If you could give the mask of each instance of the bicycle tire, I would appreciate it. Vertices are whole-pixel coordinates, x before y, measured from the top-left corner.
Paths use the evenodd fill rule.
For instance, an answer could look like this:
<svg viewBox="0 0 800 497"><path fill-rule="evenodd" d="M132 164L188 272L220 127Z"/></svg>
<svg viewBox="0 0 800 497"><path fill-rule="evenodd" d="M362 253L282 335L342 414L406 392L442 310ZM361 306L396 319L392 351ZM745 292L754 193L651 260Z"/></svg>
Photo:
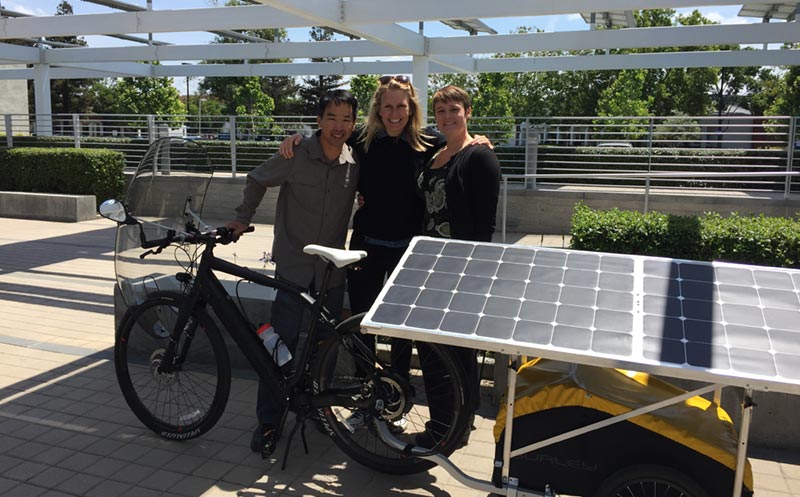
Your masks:
<svg viewBox="0 0 800 497"><path fill-rule="evenodd" d="M694 480L682 472L670 467L658 465L643 464L626 467L609 476L600 486L595 494L595 497L708 497L707 492Z"/></svg>
<svg viewBox="0 0 800 497"><path fill-rule="evenodd" d="M158 372L157 368L170 337L178 311L185 299L181 294L170 292L157 292L142 303L128 309L117 331L114 349L115 372L124 398L135 415L145 426L164 438L174 440L186 440L197 437L212 428L222 415L228 400L231 378L230 363L226 347L218 328L204 309L193 309L191 319L176 341L181 349L188 344L174 372L167 374Z"/></svg>
<svg viewBox="0 0 800 497"><path fill-rule="evenodd" d="M387 407L379 415L389 423L401 418L405 419L405 429L394 436L408 443L417 444L418 436L433 436L437 452L448 455L463 445L464 436L470 430L464 388L466 374L449 347L433 344L417 347L420 360L426 364L436 361L441 367L433 380L424 378L424 370L417 364L411 364L409 375L411 389L403 389L395 376L384 376L378 381L398 394L406 392L404 400L394 403L386 402ZM357 411L338 406L319 409L325 428L339 447L357 462L376 471L392 474L412 474L428 470L434 466L434 462L402 454L384 443L378 436L371 421L355 429L349 420ZM360 340L360 316L355 316L338 326L339 333L323 342L312 371L316 394L331 389L365 384L364 373L359 374L354 366L356 354L361 358L369 354L368 362L378 372L391 372L391 366L386 359L376 359L374 354L365 351L363 346L359 348L353 341ZM432 423L429 408L429 389L441 406L443 401L447 404L448 419ZM435 424L437 429L429 429Z"/></svg>

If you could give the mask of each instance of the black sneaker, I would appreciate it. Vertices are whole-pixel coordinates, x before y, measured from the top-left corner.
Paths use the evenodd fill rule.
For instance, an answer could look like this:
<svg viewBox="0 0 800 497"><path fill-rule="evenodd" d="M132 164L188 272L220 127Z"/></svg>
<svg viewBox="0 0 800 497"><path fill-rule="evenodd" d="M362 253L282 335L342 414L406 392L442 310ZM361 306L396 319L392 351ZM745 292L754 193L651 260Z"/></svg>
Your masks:
<svg viewBox="0 0 800 497"><path fill-rule="evenodd" d="M278 430L273 424L259 424L252 435L250 447L253 452L260 453L264 459L268 458L274 451L276 447L278 439Z"/></svg>

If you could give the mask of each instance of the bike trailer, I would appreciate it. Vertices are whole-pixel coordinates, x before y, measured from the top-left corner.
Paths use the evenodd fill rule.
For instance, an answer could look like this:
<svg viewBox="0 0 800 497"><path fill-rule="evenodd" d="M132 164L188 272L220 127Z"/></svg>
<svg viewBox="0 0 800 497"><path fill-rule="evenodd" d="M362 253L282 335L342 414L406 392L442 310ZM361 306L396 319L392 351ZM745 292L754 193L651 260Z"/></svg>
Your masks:
<svg viewBox="0 0 800 497"><path fill-rule="evenodd" d="M704 398L696 396L684 401L511 458L509 476L519 479L519 488L542 490L547 484L556 493L594 497L598 488L612 475L630 467L665 467L687 476L701 487L709 497L732 496L738 440L729 415L721 408ZM514 408L512 451L590 424L680 395L684 390L648 374L573 364L537 358L522 366L518 372ZM506 405L503 401L495 423L496 460L502 461L506 419ZM753 485L752 471L748 460L745 470L742 495L751 496ZM493 476L494 484L501 484L501 468L496 467Z"/></svg>

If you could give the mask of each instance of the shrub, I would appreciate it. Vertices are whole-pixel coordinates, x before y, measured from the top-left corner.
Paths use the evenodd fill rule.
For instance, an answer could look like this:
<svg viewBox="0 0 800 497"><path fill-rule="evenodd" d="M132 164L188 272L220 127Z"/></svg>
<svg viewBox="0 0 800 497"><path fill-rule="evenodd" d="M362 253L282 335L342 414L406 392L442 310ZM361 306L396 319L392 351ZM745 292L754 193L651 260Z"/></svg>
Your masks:
<svg viewBox="0 0 800 497"><path fill-rule="evenodd" d="M122 153L114 151L61 148L14 148L0 151L0 190L49 193L95 195L98 203L108 198L120 197L124 187L124 158Z"/></svg>
<svg viewBox="0 0 800 497"><path fill-rule="evenodd" d="M592 209L580 202L574 209L571 226L571 248L585 250L707 261L713 260L783 267L800 267L800 222L793 219L758 216L742 216L736 213L724 218L717 213L707 213L702 216L677 216L653 212L646 214L616 209L601 211Z"/></svg>

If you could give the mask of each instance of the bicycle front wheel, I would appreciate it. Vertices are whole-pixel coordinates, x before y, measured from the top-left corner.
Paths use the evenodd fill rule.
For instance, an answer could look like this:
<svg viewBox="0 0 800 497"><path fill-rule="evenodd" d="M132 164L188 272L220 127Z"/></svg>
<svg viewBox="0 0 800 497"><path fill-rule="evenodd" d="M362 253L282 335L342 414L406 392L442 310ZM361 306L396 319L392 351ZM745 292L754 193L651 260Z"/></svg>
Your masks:
<svg viewBox="0 0 800 497"><path fill-rule="evenodd" d="M465 375L455 356L449 348L434 344L395 340L379 345L377 355L371 341L360 334L360 315L342 323L339 327L339 335L331 338L322 344L313 374L318 392L358 392L355 396L380 398L382 408L378 413L367 409L350 409L335 405L321 409L326 428L340 448L356 461L374 470L394 474L412 474L430 469L435 463L403 454L390 447L379 438L374 427L374 417L378 416L387 423L390 431L400 440L447 455L460 447L467 431L468 415L466 406Z"/></svg>
<svg viewBox="0 0 800 497"><path fill-rule="evenodd" d="M217 327L203 309L194 309L185 327L178 331L174 330L179 310L185 299L180 293L160 292L151 296L143 303L128 309L117 332L114 350L115 370L122 393L130 408L143 424L162 437L175 440L184 440L194 438L209 430L219 419L227 403L230 387L230 365L226 347ZM174 335L174 359L171 365L164 364L163 360L171 341Z"/></svg>

